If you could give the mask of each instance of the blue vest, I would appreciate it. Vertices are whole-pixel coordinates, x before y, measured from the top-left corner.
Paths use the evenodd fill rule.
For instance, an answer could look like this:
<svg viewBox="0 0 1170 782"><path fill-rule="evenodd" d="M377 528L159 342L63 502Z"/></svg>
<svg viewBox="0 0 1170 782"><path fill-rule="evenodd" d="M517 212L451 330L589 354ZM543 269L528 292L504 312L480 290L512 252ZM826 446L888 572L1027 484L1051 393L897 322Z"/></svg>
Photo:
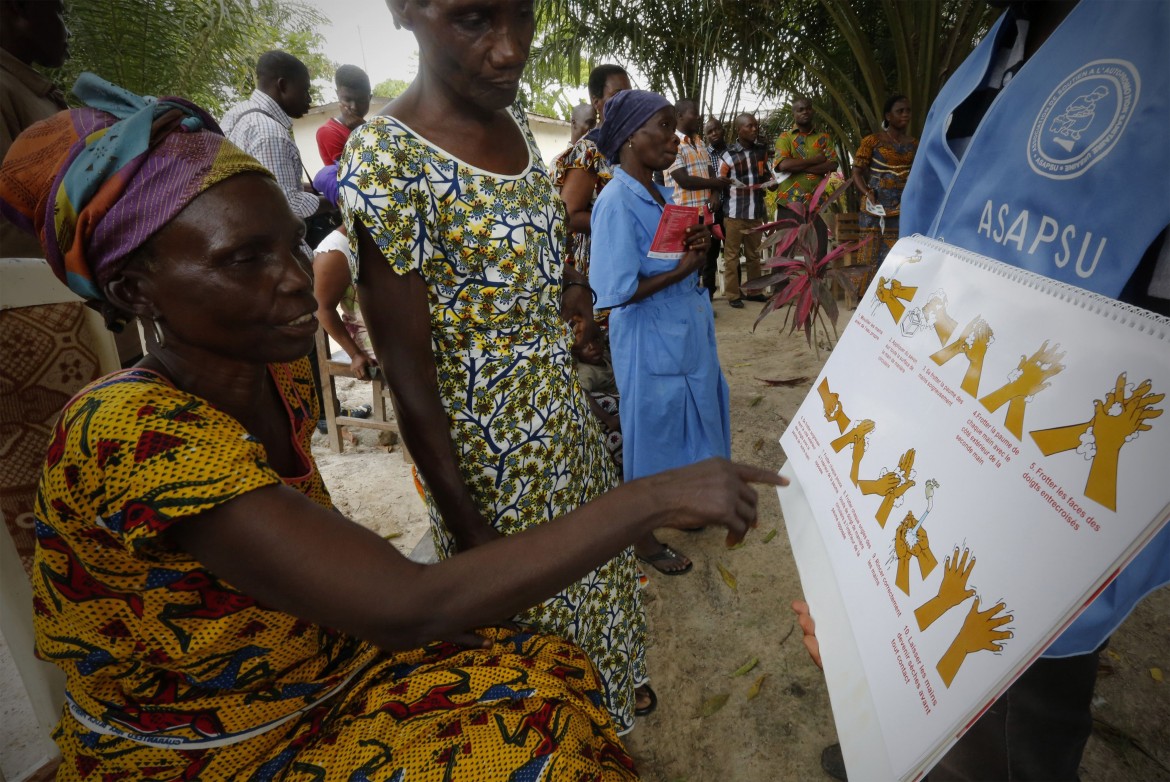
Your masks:
<svg viewBox="0 0 1170 782"><path fill-rule="evenodd" d="M998 40L1013 31L1014 15L1006 13L947 83L932 106L902 201L901 235L921 233L1116 299L1156 236L1170 223L1170 143L1170 3L1147 0L1120 2L1082 0L994 99L958 161L945 140L953 110L984 83Z"/></svg>

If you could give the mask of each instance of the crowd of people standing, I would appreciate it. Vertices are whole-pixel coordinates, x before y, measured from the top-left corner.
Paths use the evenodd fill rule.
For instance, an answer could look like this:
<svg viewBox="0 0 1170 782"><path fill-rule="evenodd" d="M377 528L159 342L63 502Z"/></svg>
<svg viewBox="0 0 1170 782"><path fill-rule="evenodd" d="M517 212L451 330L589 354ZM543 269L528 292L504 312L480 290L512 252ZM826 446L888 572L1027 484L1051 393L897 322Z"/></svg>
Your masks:
<svg viewBox="0 0 1170 782"><path fill-rule="evenodd" d="M337 74L341 111L318 135L325 176L310 177L288 130L309 105L309 71L288 53L268 52L257 63L257 90L219 121L183 98L144 99L88 73L72 89L86 107L56 112L42 102L35 131L13 140L0 169L0 208L11 223L32 233L52 271L118 328L137 318L149 352L138 364L92 383L66 404L49 447L38 496L35 610L38 653L66 670L69 698L54 736L65 758L57 778L351 777L634 779L638 771L618 738L658 706L648 670L638 560L667 575L682 575L692 563L654 537L655 528L725 527L733 544L756 522L755 483L782 484L772 471L730 463L730 399L716 351L712 298L719 252L728 306L743 308L741 254L749 281L760 275L760 227L778 214L804 212L813 193L841 171L837 144L814 126L812 101L798 96L774 148L760 143L757 118L742 112L727 129L693 103L635 89L620 66L602 65L589 76L590 105L573 112L574 145L546 167L516 97L532 38L532 17L514 3L485 3L491 33L452 18L443 4L390 0L395 22L414 32L421 50L419 77L368 121L369 81L351 68ZM441 562L419 566L335 510L309 447L320 409L309 354L320 322L350 354L355 376L383 371L415 466ZM852 171L875 264L893 241L915 152L908 100L894 94L883 108L883 128L863 140ZM672 203L700 213L673 254L650 249L659 219ZM612 407L585 393L583 364L598 369ZM306 225L321 216L339 222L314 249L305 244ZM980 759L1007 752L984 735ZM924 207L916 200L915 227L925 229ZM1087 640L1071 652L1097 659ZM32 61L51 64L52 52L31 52ZM816 223L821 248L829 227Z"/></svg>

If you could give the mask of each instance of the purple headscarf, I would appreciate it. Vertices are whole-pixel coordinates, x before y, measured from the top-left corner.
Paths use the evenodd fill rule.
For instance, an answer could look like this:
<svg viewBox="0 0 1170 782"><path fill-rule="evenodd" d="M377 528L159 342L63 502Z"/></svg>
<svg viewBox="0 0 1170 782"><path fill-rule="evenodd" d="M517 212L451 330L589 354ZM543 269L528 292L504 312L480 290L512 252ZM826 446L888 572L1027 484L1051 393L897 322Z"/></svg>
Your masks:
<svg viewBox="0 0 1170 782"><path fill-rule="evenodd" d="M597 143L599 149L611 163L617 163L622 145L643 125L656 113L672 105L664 96L655 92L639 90L625 90L615 95L606 102L604 109L604 121L601 126Z"/></svg>
<svg viewBox="0 0 1170 782"><path fill-rule="evenodd" d="M210 115L196 105L179 98L145 99L88 73L81 76L72 91L90 106L59 113L30 127L16 139L0 167L0 211L15 224L38 236L53 272L75 292L87 299L103 300L103 287L128 257L200 194L218 182L240 173L272 174L254 159L227 141Z"/></svg>

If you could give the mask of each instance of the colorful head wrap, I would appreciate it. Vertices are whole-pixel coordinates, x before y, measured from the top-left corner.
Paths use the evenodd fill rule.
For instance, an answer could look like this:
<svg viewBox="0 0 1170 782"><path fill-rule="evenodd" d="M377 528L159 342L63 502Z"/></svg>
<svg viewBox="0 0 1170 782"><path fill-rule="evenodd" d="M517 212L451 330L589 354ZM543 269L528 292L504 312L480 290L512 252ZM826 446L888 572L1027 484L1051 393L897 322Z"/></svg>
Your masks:
<svg viewBox="0 0 1170 782"><path fill-rule="evenodd" d="M601 126L598 138L596 142L599 150L613 163L617 163L622 145L657 112L672 105L664 96L655 92L639 90L626 90L616 94L605 103L604 112L605 119Z"/></svg>
<svg viewBox="0 0 1170 782"><path fill-rule="evenodd" d="M101 301L103 286L120 267L121 263L203 191L235 174L250 172L272 176L261 164L227 141L213 118L198 106L180 98L145 99L89 73L84 73L73 87L73 93L90 107L65 111L30 127L16 139L0 167L0 210L9 220L36 235L55 274L81 297Z"/></svg>

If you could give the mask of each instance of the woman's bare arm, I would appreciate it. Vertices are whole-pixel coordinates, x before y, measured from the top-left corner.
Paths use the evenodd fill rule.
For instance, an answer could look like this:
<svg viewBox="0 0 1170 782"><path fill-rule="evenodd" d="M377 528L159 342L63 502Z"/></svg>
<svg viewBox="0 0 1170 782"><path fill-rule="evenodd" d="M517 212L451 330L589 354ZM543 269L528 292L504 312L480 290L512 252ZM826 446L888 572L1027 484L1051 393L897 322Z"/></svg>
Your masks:
<svg viewBox="0 0 1170 782"><path fill-rule="evenodd" d="M275 485L252 491L201 515L172 525L167 538L231 585L269 607L355 635L388 649L411 649L433 640L452 638L474 628L500 621L540 602L614 556L655 527L725 526L732 545L755 523L757 495L750 482L780 485L784 480L770 470L713 459L698 464L627 483L559 519L486 544L431 566L410 562L376 534L315 503L291 488Z"/></svg>
<svg viewBox="0 0 1170 782"><path fill-rule="evenodd" d="M431 332L428 288L420 274L414 271L401 275L393 270L363 225L356 221L353 228L358 234L360 282L357 287L363 317L391 393L400 424L402 437L433 497L446 525L461 551L499 536L479 511L461 473L446 411L440 400Z"/></svg>
<svg viewBox="0 0 1170 782"><path fill-rule="evenodd" d="M572 168L567 170L560 195L566 207L568 229L576 233L587 234L591 232L590 222L592 211L593 198L597 182L597 174L582 168Z"/></svg>
<svg viewBox="0 0 1170 782"><path fill-rule="evenodd" d="M358 379L366 379L366 367L372 363L371 358L352 338L337 311L337 307L352 281L347 259L342 252L335 250L316 254L313 260L314 294L318 302L317 319L328 335L344 350L351 360L351 371Z"/></svg>

